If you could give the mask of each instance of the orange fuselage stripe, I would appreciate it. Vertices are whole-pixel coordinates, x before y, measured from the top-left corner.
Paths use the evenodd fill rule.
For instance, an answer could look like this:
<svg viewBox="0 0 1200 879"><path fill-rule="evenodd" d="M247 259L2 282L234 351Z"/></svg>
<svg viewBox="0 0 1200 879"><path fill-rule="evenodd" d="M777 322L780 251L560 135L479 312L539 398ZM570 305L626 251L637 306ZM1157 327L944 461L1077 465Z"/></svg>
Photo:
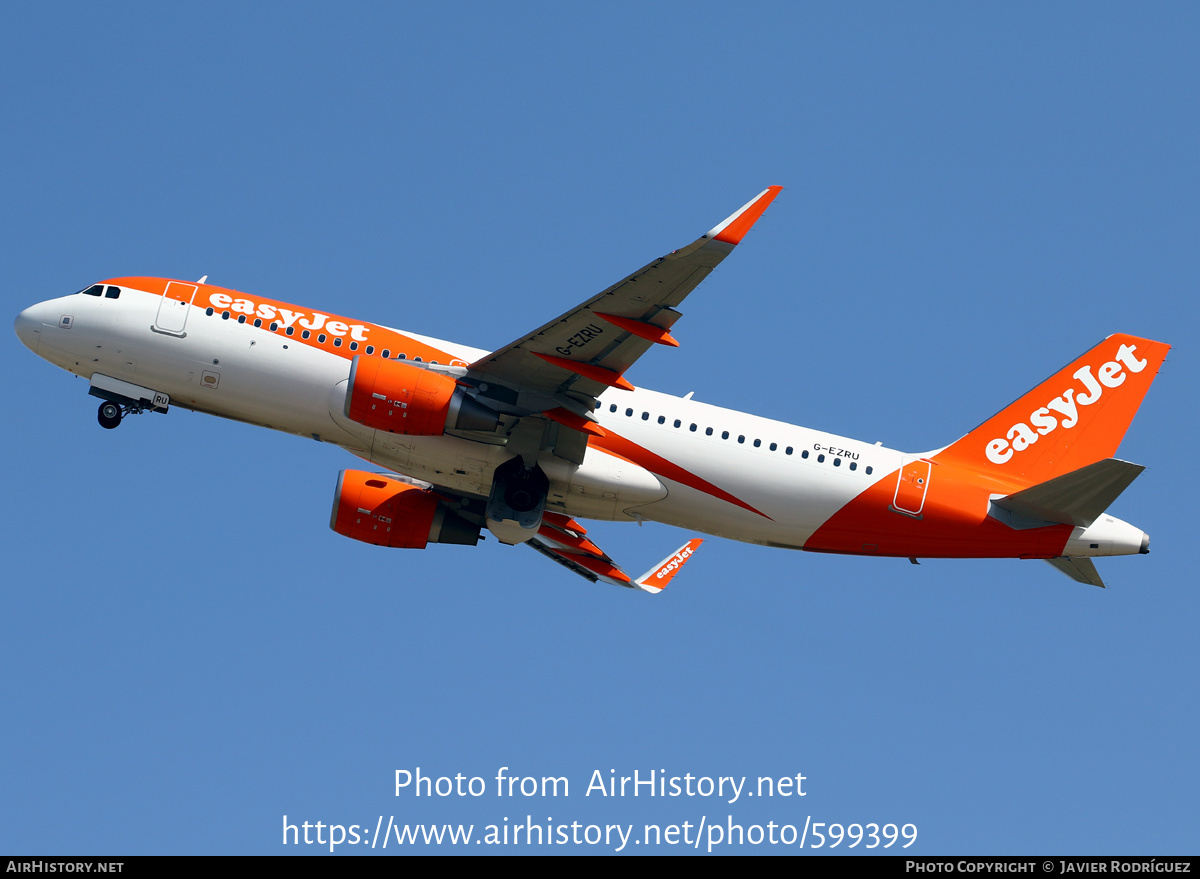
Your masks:
<svg viewBox="0 0 1200 879"><path fill-rule="evenodd" d="M213 319L219 320L222 313L228 311L232 321L245 314L247 325L257 319L262 321L261 331L335 355L348 360L372 347L372 354L387 350L391 358L403 353L406 359L461 366L470 365L444 351L393 330L372 323L305 309L295 305L208 284L187 283L188 293L193 286L198 288L191 305L202 312L211 306L214 310ZM122 277L101 282L162 295L169 283L183 284L172 279L145 277ZM269 330L272 323L278 324L275 331ZM286 335L289 327L293 330L292 336ZM302 338L307 329L310 338ZM189 321L197 318L194 314L189 316ZM318 341L323 334L324 342Z"/></svg>
<svg viewBox="0 0 1200 879"><path fill-rule="evenodd" d="M653 473L728 502L768 519L772 518L737 497L670 461L608 429L605 437L589 437L589 445L618 456Z"/></svg>

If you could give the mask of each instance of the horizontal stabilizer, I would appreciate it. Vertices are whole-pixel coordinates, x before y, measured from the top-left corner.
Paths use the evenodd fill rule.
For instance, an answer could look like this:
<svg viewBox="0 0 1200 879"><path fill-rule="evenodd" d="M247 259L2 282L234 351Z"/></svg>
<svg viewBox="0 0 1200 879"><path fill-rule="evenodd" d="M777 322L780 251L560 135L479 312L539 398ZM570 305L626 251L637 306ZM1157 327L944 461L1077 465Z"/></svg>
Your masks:
<svg viewBox="0 0 1200 879"><path fill-rule="evenodd" d="M993 500L993 504L1027 519L1086 527L1092 524L1144 469L1141 465L1110 458L1083 467L1007 496Z"/></svg>
<svg viewBox="0 0 1200 879"><path fill-rule="evenodd" d="M1106 588L1094 564L1088 557L1058 557L1045 560L1075 581L1101 587Z"/></svg>

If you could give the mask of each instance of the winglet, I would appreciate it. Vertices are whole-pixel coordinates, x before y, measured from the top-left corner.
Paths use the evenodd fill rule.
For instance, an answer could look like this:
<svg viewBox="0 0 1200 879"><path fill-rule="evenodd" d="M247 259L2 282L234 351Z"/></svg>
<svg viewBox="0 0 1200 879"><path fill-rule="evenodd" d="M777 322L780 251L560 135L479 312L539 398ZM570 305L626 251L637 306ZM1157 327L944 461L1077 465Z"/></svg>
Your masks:
<svg viewBox="0 0 1200 879"><path fill-rule="evenodd" d="M645 574L635 581L636 586L648 592L655 593L661 592L682 566L702 542L702 539L694 538L681 547Z"/></svg>
<svg viewBox="0 0 1200 879"><path fill-rule="evenodd" d="M709 231L705 237L734 245L738 244L766 209L783 187L777 185L769 187L720 224Z"/></svg>

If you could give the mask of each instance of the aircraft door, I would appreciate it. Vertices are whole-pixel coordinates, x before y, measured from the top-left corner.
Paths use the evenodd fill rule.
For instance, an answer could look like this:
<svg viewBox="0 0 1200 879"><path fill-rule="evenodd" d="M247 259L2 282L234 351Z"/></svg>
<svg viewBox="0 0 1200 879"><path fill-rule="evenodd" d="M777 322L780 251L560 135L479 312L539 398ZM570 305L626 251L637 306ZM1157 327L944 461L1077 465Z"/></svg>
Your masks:
<svg viewBox="0 0 1200 879"><path fill-rule="evenodd" d="M167 286L161 299L153 328L162 333L181 337L185 335L185 326L192 302L198 290L197 285L174 281L170 281Z"/></svg>
<svg viewBox="0 0 1200 879"><path fill-rule="evenodd" d="M924 459L905 459L899 471L897 486L891 508L896 512L915 517L920 517L928 490L931 472L931 463Z"/></svg>

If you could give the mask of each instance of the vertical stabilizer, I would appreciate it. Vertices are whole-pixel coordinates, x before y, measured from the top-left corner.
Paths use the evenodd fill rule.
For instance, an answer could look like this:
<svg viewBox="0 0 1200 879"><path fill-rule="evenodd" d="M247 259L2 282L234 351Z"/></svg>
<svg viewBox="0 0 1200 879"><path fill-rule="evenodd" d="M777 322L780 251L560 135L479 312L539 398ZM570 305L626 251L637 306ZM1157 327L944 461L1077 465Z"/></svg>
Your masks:
<svg viewBox="0 0 1200 879"><path fill-rule="evenodd" d="M1122 334L1112 335L940 453L934 460L989 473L1018 485L1035 485L1113 456L1171 346L1163 343Z"/></svg>

